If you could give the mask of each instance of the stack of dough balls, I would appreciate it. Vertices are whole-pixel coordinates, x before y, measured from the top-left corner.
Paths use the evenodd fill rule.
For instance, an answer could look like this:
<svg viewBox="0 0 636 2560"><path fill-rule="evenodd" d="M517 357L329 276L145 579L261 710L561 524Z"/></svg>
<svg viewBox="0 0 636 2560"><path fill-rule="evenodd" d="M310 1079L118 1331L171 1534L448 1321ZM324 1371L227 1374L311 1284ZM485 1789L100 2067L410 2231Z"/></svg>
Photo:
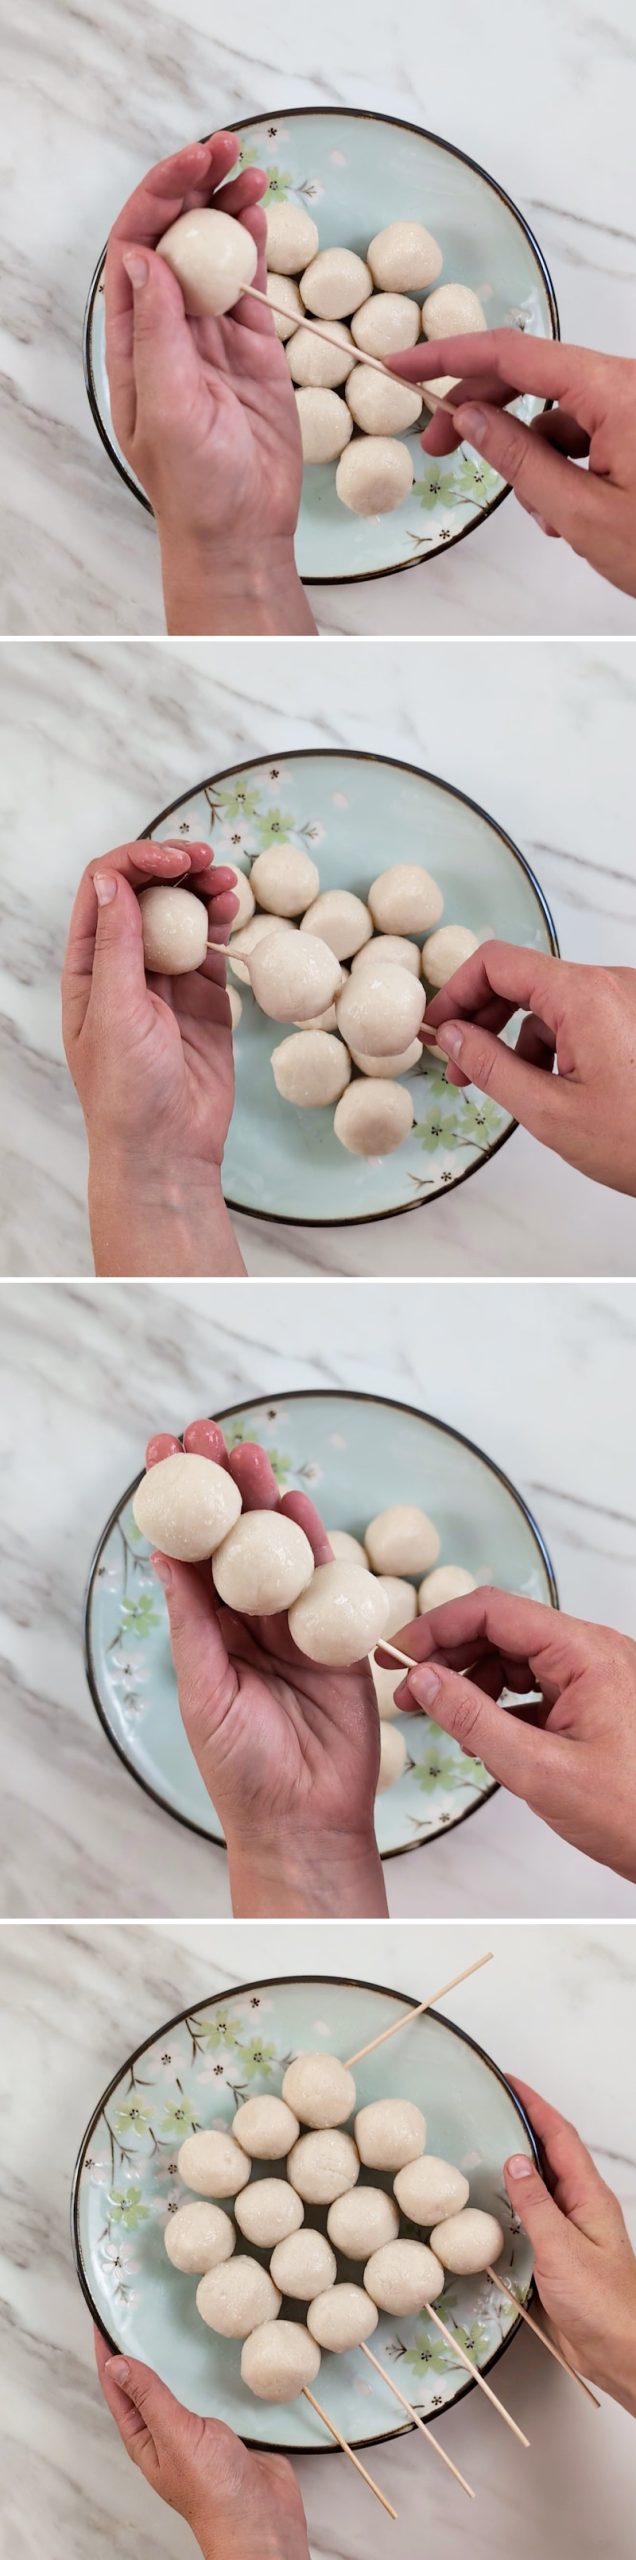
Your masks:
<svg viewBox="0 0 636 2560"><path fill-rule="evenodd" d="M327 1532L337 1564L357 1563L384 1593L388 1609L382 1635L391 1640L416 1617L476 1589L474 1576L464 1567L454 1564L438 1564L442 1539L434 1523L417 1505L392 1505L369 1522L362 1542L349 1531L328 1528ZM379 1665L370 1651L369 1659L380 1720L380 1762L376 1793L383 1793L402 1778L409 1764L407 1748L403 1735L393 1720L398 1712L394 1696L405 1675L403 1667L390 1668Z"/></svg>

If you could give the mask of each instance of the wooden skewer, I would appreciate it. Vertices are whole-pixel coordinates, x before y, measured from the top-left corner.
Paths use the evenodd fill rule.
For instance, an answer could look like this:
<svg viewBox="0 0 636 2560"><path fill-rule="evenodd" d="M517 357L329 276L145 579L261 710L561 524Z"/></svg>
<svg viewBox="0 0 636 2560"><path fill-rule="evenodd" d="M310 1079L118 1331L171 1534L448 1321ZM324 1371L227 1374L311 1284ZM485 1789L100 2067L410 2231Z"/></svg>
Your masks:
<svg viewBox="0 0 636 2560"><path fill-rule="evenodd" d="M578 2372L567 2360L523 2304L518 2299L512 2288L492 2265L486 2270L491 2280L513 2305L517 2313L526 2323L540 2342L592 2402L596 2408L600 2410L601 2404L595 2393Z"/></svg>
<svg viewBox="0 0 636 2560"><path fill-rule="evenodd" d="M343 349L342 342L330 330L305 313L299 326L307 329L326 343L342 353ZM400 380L380 358L357 348L353 340L351 351L355 361L363 363L382 374L394 383ZM285 307L274 302L271 296L252 285L241 288L244 292L287 320L291 316ZM440 395L435 395L435 408L443 408L451 417L453 413L450 402ZM425 389L427 385L415 383L412 387L416 389Z"/></svg>
<svg viewBox="0 0 636 2560"><path fill-rule="evenodd" d="M457 2357L524 2447L529 2449L529 2440L493 2391L479 2368L467 2354L435 2309L431 2303L424 2306L426 2314L438 2329Z"/></svg>
<svg viewBox="0 0 636 2560"><path fill-rule="evenodd" d="M469 2498L474 2499L475 2493L436 2437L422 2419L406 2396L365 2342L361 2342L361 2350L385 2384L408 2414L410 2420L417 2427L429 2446L444 2462Z"/></svg>
<svg viewBox="0 0 636 2560"><path fill-rule="evenodd" d="M308 2386L303 2386L303 2395L307 2400L335 2439L391 2518L397 2521L397 2512L386 2497L339 2430L335 2422L329 2417Z"/></svg>
<svg viewBox="0 0 636 2560"><path fill-rule="evenodd" d="M348 2057L344 2067L350 2069L359 2061L457 1987L493 1958L491 1951L473 1962L441 1986L414 2008L409 2008L400 2018L361 2048Z"/></svg>

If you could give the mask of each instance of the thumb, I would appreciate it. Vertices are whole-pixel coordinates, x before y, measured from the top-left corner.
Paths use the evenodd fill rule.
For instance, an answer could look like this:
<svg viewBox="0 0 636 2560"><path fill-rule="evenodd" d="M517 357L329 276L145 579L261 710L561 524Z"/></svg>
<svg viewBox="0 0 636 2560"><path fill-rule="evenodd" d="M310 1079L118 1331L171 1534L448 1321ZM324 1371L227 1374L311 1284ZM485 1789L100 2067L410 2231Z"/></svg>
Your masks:
<svg viewBox="0 0 636 2560"><path fill-rule="evenodd" d="M210 1567L206 1570L155 1554L151 1560L166 1595L172 1652L182 1717L191 1745L198 1759L229 1711L237 1694L237 1682L220 1629Z"/></svg>
<svg viewBox="0 0 636 2560"><path fill-rule="evenodd" d="M445 1021L435 1029L438 1045L467 1080L513 1114L515 1119L540 1141L556 1146L564 1101L563 1082L545 1067L531 1064L516 1050L479 1024L465 1020Z"/></svg>
<svg viewBox="0 0 636 2560"><path fill-rule="evenodd" d="M151 2368L117 2355L99 2359L103 2391L130 2458L142 2464L150 2448L156 2450L159 2440L165 2442L169 2432L173 2432L180 2415L179 2405Z"/></svg>
<svg viewBox="0 0 636 2560"><path fill-rule="evenodd" d="M460 436L480 453L512 488L523 507L569 541L575 549L587 552L591 530L606 513L606 494L594 473L583 471L510 412L493 406L462 402L453 410L453 425Z"/></svg>
<svg viewBox="0 0 636 2560"><path fill-rule="evenodd" d="M188 325L180 284L165 260L146 247L127 247L123 252L123 261L133 292L133 364L139 411L144 411L155 432L175 400L178 415L182 420L188 399L198 389L200 380L199 359L192 330Z"/></svg>
<svg viewBox="0 0 636 2560"><path fill-rule="evenodd" d="M97 922L92 971L90 1004L93 1011L98 1007L111 1027L125 1019L127 1011L146 1001L146 988L141 911L134 891L121 873L105 868L92 874L97 906Z"/></svg>
<svg viewBox="0 0 636 2560"><path fill-rule="evenodd" d="M532 2243L538 2280L548 2280L559 2272L561 2251L566 2247L571 2256L569 2224L551 2196L537 2168L525 2153L510 2157L503 2166L507 2189L514 2211Z"/></svg>
<svg viewBox="0 0 636 2560"><path fill-rule="evenodd" d="M545 1778L562 1746L556 1738L517 1719L466 1677L437 1663L422 1664L409 1673L407 1687L412 1699L471 1756L482 1760L489 1774L514 1794L532 1804L545 1789Z"/></svg>

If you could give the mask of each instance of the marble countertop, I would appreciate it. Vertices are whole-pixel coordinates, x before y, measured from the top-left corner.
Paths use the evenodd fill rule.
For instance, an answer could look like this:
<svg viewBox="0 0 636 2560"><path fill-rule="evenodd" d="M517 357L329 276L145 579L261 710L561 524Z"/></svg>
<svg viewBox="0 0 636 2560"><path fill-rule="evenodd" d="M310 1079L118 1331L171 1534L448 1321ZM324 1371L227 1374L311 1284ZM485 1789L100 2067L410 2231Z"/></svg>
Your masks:
<svg viewBox="0 0 636 2560"><path fill-rule="evenodd" d="M633 651L617 643L455 643L447 648L329 643L309 654L286 642L265 652L259 643L201 643L5 646L0 724L0 1076L11 1098L0 1135L0 1271L13 1276L86 1275L93 1269L85 1210L86 1152L81 1112L62 1057L58 984L70 908L86 860L140 832L161 808L206 774L247 757L311 745L369 749L420 763L466 790L505 826L537 872L553 910L564 957L636 965L636 868L632 784L632 735L636 710L636 668ZM632 1274L636 1269L636 1213L633 1201L594 1187L520 1131L469 1184L407 1217L340 1232L236 1222L247 1267L252 1274L360 1273L441 1275Z"/></svg>
<svg viewBox="0 0 636 2560"><path fill-rule="evenodd" d="M101 2399L92 2364L90 2326L72 2263L68 2225L69 2188L76 2151L94 2103L127 2052L179 2008L226 1986L287 1972L290 1933L280 1926L198 1928L185 1924L171 1929L120 1928L4 1931L0 1993L5 2098L1 2147L0 2239L6 2354L0 2429L6 2547L33 2560L185 2560L195 2552L190 2533L129 2465ZM342 1939L307 1923L294 1948L294 1970L349 1972L421 1996L491 1945L496 1961L450 1997L446 2012L479 2040L503 2067L523 2074L576 2122L636 2231L636 2063L631 2025L636 1987L636 1935L600 1924L578 1931L429 1926L426 1930L359 1925ZM444 2553L457 2560L516 2560L576 2552L577 2560L625 2560L632 2550L636 2435L633 2419L607 2399L596 2414L527 2332L516 2338L500 2369L504 2399L532 2441L526 2456L476 2392L444 2420L443 2443L478 2493L470 2510L416 2435L374 2449L371 2469L399 2512L399 2547L406 2560ZM394 2529L343 2459L300 2459L297 2472L307 2513L312 2560L359 2560L371 2543L376 2560L395 2552Z"/></svg>
<svg viewBox="0 0 636 2560"><path fill-rule="evenodd" d="M431 29L402 0L388 13L383 0L322 0L319 27L308 11L295 13L293 48L286 0L270 0L265 34L260 0L242 0L238 23L213 36L207 0L143 0L133 13L118 0L86 0L80 12L30 0L11 24L5 72L6 280L2 355L5 477L13 489L2 532L0 627L5 633L153 633L163 628L156 544L151 524L110 467L91 420L82 375L81 338L84 303L94 263L113 218L147 167L212 125L305 104L337 104L381 110L446 135L487 169L514 198L537 235L554 279L564 338L618 354L633 353L635 57L631 0L601 0L593 10L574 0L536 0L533 9L491 0L485 17L466 0L446 0ZM609 588L562 545L546 541L511 500L475 538L425 569L360 587L313 591L321 628L340 632L623 633L636 630L635 601Z"/></svg>
<svg viewBox="0 0 636 2560"><path fill-rule="evenodd" d="M6 1780L0 1808L2 1911L10 1918L216 1917L228 1912L227 1864L223 1851L190 1834L143 1793L109 1746L91 1703L82 1661L83 1594L93 1549L113 1505L141 1464L147 1435L256 1394L279 1399L294 1388L343 1386L418 1403L472 1438L509 1474L534 1513L551 1551L563 1609L633 1633L636 1542L631 1446L625 1421L636 1396L636 1291L631 1285L475 1287L376 1285L364 1291L333 1282L326 1327L324 1287L309 1280L302 1289L279 1283L243 1284L238 1324L235 1283L7 1285L0 1291L0 1456L1 1696ZM385 1867L391 1913L449 1919L475 1916L635 1917L634 1890L565 1845L516 1800L499 1791L468 1824Z"/></svg>

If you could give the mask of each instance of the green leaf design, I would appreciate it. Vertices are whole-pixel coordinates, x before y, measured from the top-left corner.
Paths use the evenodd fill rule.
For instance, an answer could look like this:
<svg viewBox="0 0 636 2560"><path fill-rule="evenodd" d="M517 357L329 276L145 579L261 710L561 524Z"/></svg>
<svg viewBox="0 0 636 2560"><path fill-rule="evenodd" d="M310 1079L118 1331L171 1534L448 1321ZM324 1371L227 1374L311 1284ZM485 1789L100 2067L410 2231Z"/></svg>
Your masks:
<svg viewBox="0 0 636 2560"><path fill-rule="evenodd" d="M439 463L432 461L425 470L422 478L414 482L413 493L425 510L433 511L442 498L445 502L449 495L448 484L442 473Z"/></svg>
<svg viewBox="0 0 636 2560"><path fill-rule="evenodd" d="M118 2135L125 2135L129 2133L145 2133L151 2126L151 2109L143 2103L134 2090L129 2099L120 2103L115 2112L114 2119L114 2128Z"/></svg>
<svg viewBox="0 0 636 2560"><path fill-rule="evenodd" d="M281 170L272 164L267 170L268 184L266 192L262 200L265 206L272 201L285 199L294 187L294 180L293 173Z"/></svg>
<svg viewBox="0 0 636 2560"><path fill-rule="evenodd" d="M437 1728L432 1727L427 1744L420 1758L413 1763L412 1775L415 1783L424 1795L433 1795L440 1787L451 1793L468 1784L478 1790L491 1782L481 1761L459 1751L456 1745Z"/></svg>
<svg viewBox="0 0 636 2560"><path fill-rule="evenodd" d="M241 2049L241 2066L246 2078L259 2075L268 2077L279 2070L279 2059L276 2047L272 2044L265 2044L259 2039L255 2039Z"/></svg>
<svg viewBox="0 0 636 2560"><path fill-rule="evenodd" d="M112 2190L109 2197L109 2203L112 2221L120 2226L127 2232L135 2232L145 2220L150 2219L150 2208L143 2203L141 2190L137 2185L125 2190Z"/></svg>
<svg viewBox="0 0 636 2560"><path fill-rule="evenodd" d="M235 2049L240 2047L240 2022L229 2012L220 2009L209 2020L204 2019L198 2023L198 2035L206 2050L213 2051L220 2049Z"/></svg>
<svg viewBox="0 0 636 2560"><path fill-rule="evenodd" d="M234 786L225 790L218 789L218 805L225 819L229 822L257 817L259 803L259 790L237 781Z"/></svg>
<svg viewBox="0 0 636 2560"><path fill-rule="evenodd" d="M181 2093L177 2099L166 2101L160 2127L161 2134L167 2138L178 2137L182 2139L194 2128L197 2122L196 2115L191 2104Z"/></svg>
<svg viewBox="0 0 636 2560"><path fill-rule="evenodd" d="M151 1633L152 1629L161 1625L161 1616L153 1604L153 1597L151 1593L142 1592L134 1599L124 1599L121 1608L121 1635L135 1634L141 1641Z"/></svg>
<svg viewBox="0 0 636 2560"><path fill-rule="evenodd" d="M286 841L295 823L293 817L279 808L275 808L265 812L258 812L257 825L261 848L264 850L274 843Z"/></svg>

